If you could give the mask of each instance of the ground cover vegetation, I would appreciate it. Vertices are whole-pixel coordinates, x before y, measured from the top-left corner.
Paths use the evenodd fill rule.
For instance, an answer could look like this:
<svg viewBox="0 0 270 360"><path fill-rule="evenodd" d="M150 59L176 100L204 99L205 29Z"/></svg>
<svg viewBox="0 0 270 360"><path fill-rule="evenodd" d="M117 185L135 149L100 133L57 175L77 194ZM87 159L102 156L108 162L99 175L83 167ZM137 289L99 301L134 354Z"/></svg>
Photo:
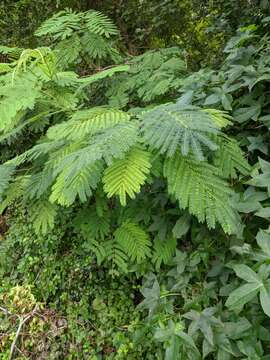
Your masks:
<svg viewBox="0 0 270 360"><path fill-rule="evenodd" d="M2 34L0 73L0 140L1 154L0 177L0 321L0 359L149 359L270 360L270 226L270 161L269 157L270 99L270 55L268 1L250 2L237 17L235 12L241 4L229 1L210 2L200 6L194 1L149 1L141 17L134 17L137 1L90 3L79 2L72 11L73 2L51 2L44 15L49 18L41 23L38 19L29 24L29 32L20 44L21 30ZM37 2L14 2L9 22L22 11L38 9ZM183 13L182 34L176 24L179 12Z"/></svg>

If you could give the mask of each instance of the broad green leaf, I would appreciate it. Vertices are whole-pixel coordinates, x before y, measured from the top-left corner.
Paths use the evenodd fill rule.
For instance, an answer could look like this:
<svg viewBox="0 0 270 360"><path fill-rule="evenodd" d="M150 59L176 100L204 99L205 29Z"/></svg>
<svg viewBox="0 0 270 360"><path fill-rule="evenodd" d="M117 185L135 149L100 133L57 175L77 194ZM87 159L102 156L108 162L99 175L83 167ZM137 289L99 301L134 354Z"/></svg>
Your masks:
<svg viewBox="0 0 270 360"><path fill-rule="evenodd" d="M252 106L243 108L240 108L235 111L233 115L235 120L240 123L242 123L246 121L251 119L253 120L257 120L257 119L260 114L261 110L261 106L257 105Z"/></svg>
<svg viewBox="0 0 270 360"><path fill-rule="evenodd" d="M265 287L262 287L260 291L260 302L262 307L265 314L270 317L270 290Z"/></svg>
<svg viewBox="0 0 270 360"><path fill-rule="evenodd" d="M185 214L179 219L177 221L174 227L173 228L173 234L176 239L179 239L187 233L190 227L190 216L189 214Z"/></svg>
<svg viewBox="0 0 270 360"><path fill-rule="evenodd" d="M232 310L238 310L242 309L243 306L254 298L262 287L264 285L257 283L248 283L246 284L241 286L232 292L226 302L225 305Z"/></svg>
<svg viewBox="0 0 270 360"><path fill-rule="evenodd" d="M265 187L268 189L268 193L270 196L270 162L268 162L262 159L259 159L259 162L262 172L258 174L255 174L252 179L248 182L251 185L261 187Z"/></svg>
<svg viewBox="0 0 270 360"><path fill-rule="evenodd" d="M270 257L270 235L267 231L263 230L260 230L257 235L256 237L257 243L265 254L269 255L269 259Z"/></svg>
<svg viewBox="0 0 270 360"><path fill-rule="evenodd" d="M262 286L262 279L249 267L248 266L243 264L238 264L240 265L235 265L233 266L233 270L235 271L237 276L250 283L256 283Z"/></svg>
<svg viewBox="0 0 270 360"><path fill-rule="evenodd" d="M165 355L165 359L163 360L179 360L180 356L180 338L174 335L171 338L169 346L166 348Z"/></svg>
<svg viewBox="0 0 270 360"><path fill-rule="evenodd" d="M254 215L258 216L259 217L266 218L266 219L270 218L270 207L264 207L266 208L262 208L257 211Z"/></svg>

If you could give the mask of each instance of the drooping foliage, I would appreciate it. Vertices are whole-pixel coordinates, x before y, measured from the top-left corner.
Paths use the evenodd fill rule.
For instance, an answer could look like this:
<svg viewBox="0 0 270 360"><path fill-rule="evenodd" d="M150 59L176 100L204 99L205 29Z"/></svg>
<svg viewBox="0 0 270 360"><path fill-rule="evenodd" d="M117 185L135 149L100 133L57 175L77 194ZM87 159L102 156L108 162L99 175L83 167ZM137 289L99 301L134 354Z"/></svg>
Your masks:
<svg viewBox="0 0 270 360"><path fill-rule="evenodd" d="M224 60L219 69L204 69L191 73L185 51L177 46L147 51L139 56L126 55L117 41L118 32L110 19L96 10L85 12L62 11L45 22L35 33L44 38L47 46L31 49L1 47L7 61L0 64L0 140L2 149L15 148L14 153L5 155L0 166L0 208L3 219L10 213L11 228L1 246L0 269L5 294L0 298L7 308L5 330L9 334L12 322L14 295L24 293L32 307L26 309L15 301L23 319L30 314L34 321L38 305L46 325L39 323L36 336L40 337L42 326L50 330L58 326L50 312L39 306L26 283L31 284L36 297L64 314L63 322L66 335L57 331L59 342L58 349L50 337L38 347L32 337L35 322L31 320L22 353L31 358L31 345L36 352L74 359L79 356L92 359L229 359L268 360L270 339L268 331L270 311L269 264L269 203L270 175L269 152L269 37L260 35L268 28L269 18L265 18L259 28L254 25L239 29L224 48ZM124 298L128 306L121 311L114 296ZM0 345L4 350L13 344L5 336ZM9 288L22 282L24 287ZM103 289L111 291L111 298Z"/></svg>

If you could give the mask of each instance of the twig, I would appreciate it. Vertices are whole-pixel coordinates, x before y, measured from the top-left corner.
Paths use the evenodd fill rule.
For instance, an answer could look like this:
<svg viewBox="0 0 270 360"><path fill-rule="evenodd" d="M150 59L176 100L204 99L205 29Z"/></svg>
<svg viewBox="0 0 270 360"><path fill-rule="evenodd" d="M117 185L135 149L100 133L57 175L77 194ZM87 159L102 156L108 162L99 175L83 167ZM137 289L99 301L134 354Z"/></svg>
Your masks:
<svg viewBox="0 0 270 360"><path fill-rule="evenodd" d="M37 305L36 305L33 311L25 317L20 318L20 322L18 327L14 338L10 349L9 360L12 360L14 351L15 351L16 345L16 343L20 334L21 330L23 326L30 318L34 316L37 310Z"/></svg>
<svg viewBox="0 0 270 360"><path fill-rule="evenodd" d="M12 315L12 313L7 310L7 309L2 307L1 305L0 307L0 311L4 312L6 315Z"/></svg>

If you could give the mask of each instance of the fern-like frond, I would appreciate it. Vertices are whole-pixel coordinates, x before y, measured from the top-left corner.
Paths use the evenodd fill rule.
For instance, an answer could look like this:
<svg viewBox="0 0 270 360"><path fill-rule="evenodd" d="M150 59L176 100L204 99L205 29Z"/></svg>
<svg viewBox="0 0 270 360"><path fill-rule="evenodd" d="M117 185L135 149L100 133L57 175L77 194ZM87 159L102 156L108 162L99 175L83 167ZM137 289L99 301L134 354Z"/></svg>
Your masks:
<svg viewBox="0 0 270 360"><path fill-rule="evenodd" d="M39 37L44 36L51 36L55 39L60 39L62 40L66 38L72 36L73 32L81 29L81 23L80 25L81 17L81 13L76 13L69 10L63 10L54 15L50 18L44 22L43 22L41 26L36 30L35 35Z"/></svg>
<svg viewBox="0 0 270 360"><path fill-rule="evenodd" d="M104 189L108 197L112 197L114 195L118 195L120 199L120 203L124 206L126 205L126 200L127 194L130 198L134 199L136 194L140 191L141 186L143 185L150 170L151 165L150 160L150 154L147 152L135 146L126 156L124 159L117 160L110 166L106 169L103 177Z"/></svg>
<svg viewBox="0 0 270 360"><path fill-rule="evenodd" d="M139 263L143 260L151 255L151 242L147 233L141 228L136 224L128 221L123 224L115 231L114 236L116 241L131 259L133 261Z"/></svg>
<svg viewBox="0 0 270 360"><path fill-rule="evenodd" d="M109 216L99 216L96 211L91 208L89 209L84 209L79 212L75 218L74 223L74 227L80 231L85 239L93 240L90 239L96 239L100 240L100 239L104 240L105 237L109 234L110 230L110 225Z"/></svg>
<svg viewBox="0 0 270 360"><path fill-rule="evenodd" d="M108 249L108 247L104 246L104 243L94 239L88 239L87 243L87 251L88 249L92 252L93 252L96 257L98 267L99 266L100 266L104 260L106 260L108 253L110 253L111 248ZM126 272L126 267L125 270Z"/></svg>
<svg viewBox="0 0 270 360"><path fill-rule="evenodd" d="M35 232L38 234L40 233L45 234L51 229L55 226L54 225L55 218L57 214L57 209L56 205L52 204L47 200L46 199L42 199L31 204L30 209L30 217L34 227Z"/></svg>
<svg viewBox="0 0 270 360"><path fill-rule="evenodd" d="M59 167L62 163L64 159L65 159L71 154L77 151L83 147L83 143L79 141L80 142L74 142L66 144L62 141L58 144L61 146L56 146L51 152L49 159L45 164L45 168L50 169L54 169L55 173L59 173L60 172ZM51 145L53 149L53 144L57 144L57 141L56 141L46 143L49 147L51 143Z"/></svg>
<svg viewBox="0 0 270 360"><path fill-rule="evenodd" d="M11 164L2 164L4 165L0 165L0 196L2 196L2 195L8 186L10 182L15 171L15 166Z"/></svg>
<svg viewBox="0 0 270 360"><path fill-rule="evenodd" d="M25 189L24 197L32 200L34 199L38 199L46 193L52 184L55 178L53 171L51 168L45 167L43 170L37 173L34 173L29 176L29 181Z"/></svg>
<svg viewBox="0 0 270 360"><path fill-rule="evenodd" d="M25 113L26 110L33 109L35 105L37 99L40 94L36 82L28 76L24 76L13 86L11 83L8 85L0 87L0 132L7 132L13 128L20 120Z"/></svg>
<svg viewBox="0 0 270 360"><path fill-rule="evenodd" d="M113 162L114 159L120 159L125 157L125 153L137 142L137 125L134 123L128 122L126 123L120 123L111 128L106 129L91 137L88 143L82 144L80 149L69 154L63 159L57 170L58 173L69 167L74 167L79 170L79 169L92 164L96 161L102 159L109 165Z"/></svg>
<svg viewBox="0 0 270 360"><path fill-rule="evenodd" d="M53 16L47 20L39 27L35 33L36 36L52 36L55 40L59 39L63 40L71 36L75 32L81 30L88 30L88 31L98 35L104 35L105 37L109 37L118 33L117 29L111 20L105 15L99 12L94 10L90 10L86 12L80 12L76 13L71 10L63 10Z"/></svg>
<svg viewBox="0 0 270 360"><path fill-rule="evenodd" d="M118 31L116 27L110 19L105 15L98 11L91 10L89 11L84 13L84 19L87 29L91 32L99 35L103 35L108 38L112 35L114 35L118 34Z"/></svg>
<svg viewBox="0 0 270 360"><path fill-rule="evenodd" d="M237 172L243 175L247 175L250 174L251 168L247 161L244 157L243 153L236 140L231 139L225 136L221 136L223 137L219 137L219 148L214 154L214 165L220 169L222 174L226 178L237 178Z"/></svg>
<svg viewBox="0 0 270 360"><path fill-rule="evenodd" d="M69 65L75 62L79 57L79 55L82 50L82 45L79 36L75 34L74 34L69 38L65 39L59 42L55 47L55 51L57 59L57 64L60 69L64 69L68 68Z"/></svg>
<svg viewBox="0 0 270 360"><path fill-rule="evenodd" d="M92 194L92 190L96 188L98 183L100 179L103 168L103 162L98 161L93 164L83 167L76 168L76 164L72 167L66 167L60 174L57 178L55 183L52 188L52 192L50 196L50 201L53 203L57 203L63 206L70 206L75 200L78 195L81 202L85 202Z"/></svg>
<svg viewBox="0 0 270 360"><path fill-rule="evenodd" d="M109 103L113 106L119 106L124 107L129 101L133 103L133 99L137 102L138 98L144 102L157 102L154 100L179 88L179 79L186 69L186 65L183 52L180 48L175 47L148 51L142 55L137 56L130 59L130 70L128 74L124 76L118 76L111 82L111 86L107 90L106 95L109 99Z"/></svg>
<svg viewBox="0 0 270 360"><path fill-rule="evenodd" d="M152 260L155 265L157 269L159 269L162 263L167 264L171 260L175 253L176 249L177 243L176 239L172 237L173 238L167 239L164 241L157 239L155 239L154 246L154 250Z"/></svg>
<svg viewBox="0 0 270 360"><path fill-rule="evenodd" d="M0 45L0 54L3 54L7 56L10 60L14 60L19 58L21 53L23 50L22 48L14 47L10 47L2 45Z"/></svg>
<svg viewBox="0 0 270 360"><path fill-rule="evenodd" d="M85 54L89 56L91 59L95 60L99 60L108 58L113 60L113 62L118 62L116 61L121 59L121 58L118 52L111 44L107 39L105 39L99 35L98 35L91 33L86 32L81 38L81 45L84 50Z"/></svg>
<svg viewBox="0 0 270 360"><path fill-rule="evenodd" d="M90 136L99 131L113 126L119 123L129 121L130 115L120 110L115 109L111 109L100 107L88 109L86 110L76 111L69 121L50 127L47 133L48 138L53 140L62 139L76 140L81 139L87 136Z"/></svg>
<svg viewBox="0 0 270 360"><path fill-rule="evenodd" d="M110 271L111 275L118 275L118 272L117 267L121 272L126 273L128 269L128 267L129 259L127 254L126 253L123 249L121 245L114 240L109 240L105 242L104 241L103 245L106 255L106 262L111 262L112 267Z"/></svg>
<svg viewBox="0 0 270 360"><path fill-rule="evenodd" d="M25 175L24 176L20 176L16 178L14 182L11 183L4 193L4 197L1 199L0 208L0 214L2 214L4 210L16 200L23 196L25 191L25 189L29 182L29 176Z"/></svg>
<svg viewBox="0 0 270 360"><path fill-rule="evenodd" d="M130 66L126 64L124 65L120 65L114 66L108 69L103 70L91 75L78 79L78 81L81 85L81 87L83 87L88 86L97 81L102 80L102 79L111 77L115 74L118 73L127 72L130 68Z"/></svg>
<svg viewBox="0 0 270 360"><path fill-rule="evenodd" d="M220 129L232 124L232 117L225 111L220 110L216 109L204 109L201 111L203 111L210 115L215 125L219 127Z"/></svg>
<svg viewBox="0 0 270 360"><path fill-rule="evenodd" d="M177 153L172 157L166 159L164 165L164 175L167 179L168 183L168 192L176 197L179 201L180 207L184 209L188 208L189 212L197 217L200 222L206 221L209 228L215 228L216 222L220 223L225 232L230 233L236 231L236 224L239 223L239 216L233 208L231 204L230 199L232 192L228 185L219 175L219 169L205 162L200 162L187 157L184 157Z"/></svg>
<svg viewBox="0 0 270 360"><path fill-rule="evenodd" d="M168 156L172 156L177 150L181 150L183 155L187 155L191 153L199 160L203 160L204 158L202 147L206 147L212 150L217 150L217 145L211 140L210 135L218 134L218 127L214 124L210 115L203 111L199 110L183 110L177 102L176 104L167 104L159 106L143 114L143 123L142 130L145 138L148 143L155 148L159 149L160 153L167 153Z"/></svg>

